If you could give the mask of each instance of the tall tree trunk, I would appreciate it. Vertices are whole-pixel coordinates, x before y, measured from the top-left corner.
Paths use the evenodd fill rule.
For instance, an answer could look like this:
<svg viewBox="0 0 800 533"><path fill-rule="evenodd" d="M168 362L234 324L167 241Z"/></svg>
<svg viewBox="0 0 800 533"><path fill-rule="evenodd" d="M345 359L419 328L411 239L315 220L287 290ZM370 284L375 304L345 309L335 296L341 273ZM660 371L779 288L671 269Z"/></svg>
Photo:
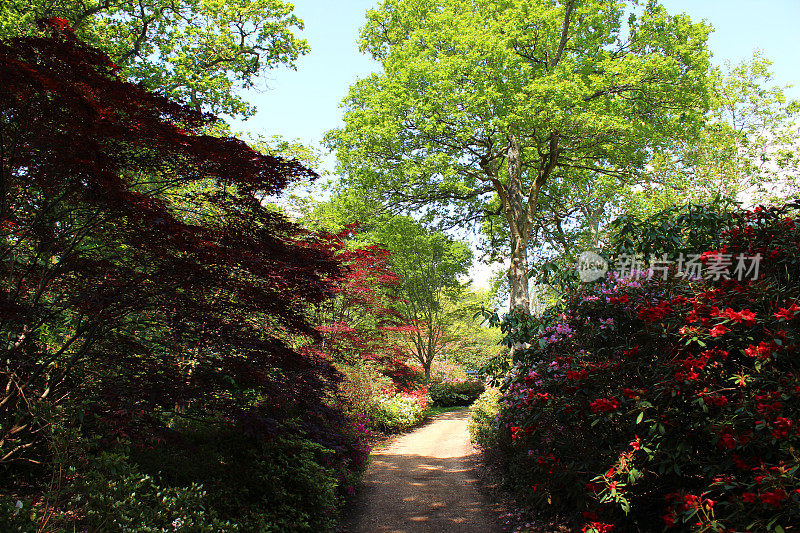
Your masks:
<svg viewBox="0 0 800 533"><path fill-rule="evenodd" d="M527 250L532 224L532 215L529 211L530 207L527 193L523 192L521 150L516 138L509 137L509 143L506 154L508 174L506 215L509 221L511 232L511 254L508 275L510 294L509 311L520 310L527 314L530 310L530 301L528 283L528 273Z"/></svg>
<svg viewBox="0 0 800 533"><path fill-rule="evenodd" d="M527 244L529 236L523 236L512 234L511 245L511 257L509 269L507 274L510 292L510 311L517 310L522 310L526 313L530 313L530 301L528 279Z"/></svg>

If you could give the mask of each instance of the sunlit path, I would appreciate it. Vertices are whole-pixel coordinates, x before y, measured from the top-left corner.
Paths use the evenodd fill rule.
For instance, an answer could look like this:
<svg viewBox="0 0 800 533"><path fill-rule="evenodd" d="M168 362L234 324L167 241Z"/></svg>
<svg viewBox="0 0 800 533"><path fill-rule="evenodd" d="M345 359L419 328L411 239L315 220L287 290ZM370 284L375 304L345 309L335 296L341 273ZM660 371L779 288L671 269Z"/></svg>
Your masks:
<svg viewBox="0 0 800 533"><path fill-rule="evenodd" d="M502 530L497 519L500 509L484 497L475 471L477 454L469 440L467 428L469 412L465 409L439 416L431 423L411 433L398 438L389 446L375 452L366 475L349 524L344 530L354 533L381 532L489 532Z"/></svg>

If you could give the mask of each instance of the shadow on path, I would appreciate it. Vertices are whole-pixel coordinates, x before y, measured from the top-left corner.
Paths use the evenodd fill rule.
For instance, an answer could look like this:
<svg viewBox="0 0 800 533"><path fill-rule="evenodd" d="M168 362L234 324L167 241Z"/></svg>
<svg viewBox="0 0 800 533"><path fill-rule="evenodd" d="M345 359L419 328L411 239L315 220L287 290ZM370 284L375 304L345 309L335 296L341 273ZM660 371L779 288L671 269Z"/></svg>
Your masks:
<svg viewBox="0 0 800 533"><path fill-rule="evenodd" d="M354 533L389 532L404 533L427 532L488 532L501 531L498 516L502 511L501 507L487 500L475 471L478 455L470 442L467 428L468 410L441 414L432 422L411 433L399 437L384 449L375 451L353 508L353 514L342 530Z"/></svg>

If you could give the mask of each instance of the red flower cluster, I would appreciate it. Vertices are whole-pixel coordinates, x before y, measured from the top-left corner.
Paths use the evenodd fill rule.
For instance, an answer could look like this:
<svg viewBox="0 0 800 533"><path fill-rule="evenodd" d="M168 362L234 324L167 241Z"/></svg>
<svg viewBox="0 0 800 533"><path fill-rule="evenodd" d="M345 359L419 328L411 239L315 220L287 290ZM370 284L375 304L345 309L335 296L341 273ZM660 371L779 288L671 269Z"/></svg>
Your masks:
<svg viewBox="0 0 800 533"><path fill-rule="evenodd" d="M582 533L608 533L614 530L614 524L608 524L594 521L596 522L591 522L583 526L582 530L581 528Z"/></svg>
<svg viewBox="0 0 800 533"><path fill-rule="evenodd" d="M567 379L571 381L578 381L584 379L588 376L588 372L585 370L577 371L573 371L569 370L567 373Z"/></svg>
<svg viewBox="0 0 800 533"><path fill-rule="evenodd" d="M764 504L769 505L777 509L781 504L783 500L787 499L787 493L782 489L778 489L773 491L769 492L762 493L759 497Z"/></svg>
<svg viewBox="0 0 800 533"><path fill-rule="evenodd" d="M788 308L780 308L778 312L774 314L775 318L782 320L789 321L791 320L800 314L800 307L796 303L792 303Z"/></svg>
<svg viewBox="0 0 800 533"><path fill-rule="evenodd" d="M730 331L730 329L725 327L726 326L719 325L715 325L709 332L711 337L717 337L721 336Z"/></svg>
<svg viewBox="0 0 800 533"><path fill-rule="evenodd" d="M601 398L590 402L590 407L592 412L596 413L613 411L619 408L620 404L619 400L614 397L609 398Z"/></svg>
<svg viewBox="0 0 800 533"><path fill-rule="evenodd" d="M668 302L664 301L656 305L649 307L641 307L638 312L638 316L639 318L648 322L654 322L662 319L669 315L672 310Z"/></svg>
<svg viewBox="0 0 800 533"><path fill-rule="evenodd" d="M714 315L727 318L737 323L744 323L747 325L752 325L755 323L756 317L754 313L748 309L737 312L730 308L720 311L716 308L712 308L711 314Z"/></svg>
<svg viewBox="0 0 800 533"><path fill-rule="evenodd" d="M744 351L745 355L756 358L763 359L768 359L773 351L777 346L773 343L767 343L763 341L758 344L758 346L750 345Z"/></svg>

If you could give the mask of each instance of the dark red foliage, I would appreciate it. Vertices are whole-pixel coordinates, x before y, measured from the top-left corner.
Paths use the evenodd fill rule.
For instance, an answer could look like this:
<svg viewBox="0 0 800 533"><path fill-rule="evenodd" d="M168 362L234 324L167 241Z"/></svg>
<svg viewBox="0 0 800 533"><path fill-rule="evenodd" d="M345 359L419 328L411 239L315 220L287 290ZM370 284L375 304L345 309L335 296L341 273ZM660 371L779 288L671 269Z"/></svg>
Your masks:
<svg viewBox="0 0 800 533"><path fill-rule="evenodd" d="M67 398L129 435L146 423L157 428L164 412L176 411L199 416L224 413L229 420L249 423L252 434L267 431L277 416L311 411L326 419L335 416L319 404L336 375L326 358L299 354L289 346L290 336L317 334L306 320L306 308L331 296L331 281L339 276L338 264L313 235L261 205L260 196L279 193L291 177L313 178L315 174L296 163L257 153L240 140L203 135L202 129L215 119L119 79L108 56L77 41L69 29L56 19L46 23L54 30L51 38L22 38L0 42L0 256L3 272L0 297L0 331L4 340L0 388L0 462L37 457L44 414Z"/></svg>
<svg viewBox="0 0 800 533"><path fill-rule="evenodd" d="M398 275L390 269L389 260L390 252L379 245L366 246L357 248L352 246L351 238L358 229L358 224L350 224L337 233L325 236L324 247L343 265L343 275L333 281L336 296L318 307L315 316L316 327L323 339L319 349L342 361L354 363L358 360L375 361L382 373L392 378L398 387L408 387L417 372L404 363L406 356L392 339L393 332L413 329L393 307L396 300L392 289L399 281Z"/></svg>

